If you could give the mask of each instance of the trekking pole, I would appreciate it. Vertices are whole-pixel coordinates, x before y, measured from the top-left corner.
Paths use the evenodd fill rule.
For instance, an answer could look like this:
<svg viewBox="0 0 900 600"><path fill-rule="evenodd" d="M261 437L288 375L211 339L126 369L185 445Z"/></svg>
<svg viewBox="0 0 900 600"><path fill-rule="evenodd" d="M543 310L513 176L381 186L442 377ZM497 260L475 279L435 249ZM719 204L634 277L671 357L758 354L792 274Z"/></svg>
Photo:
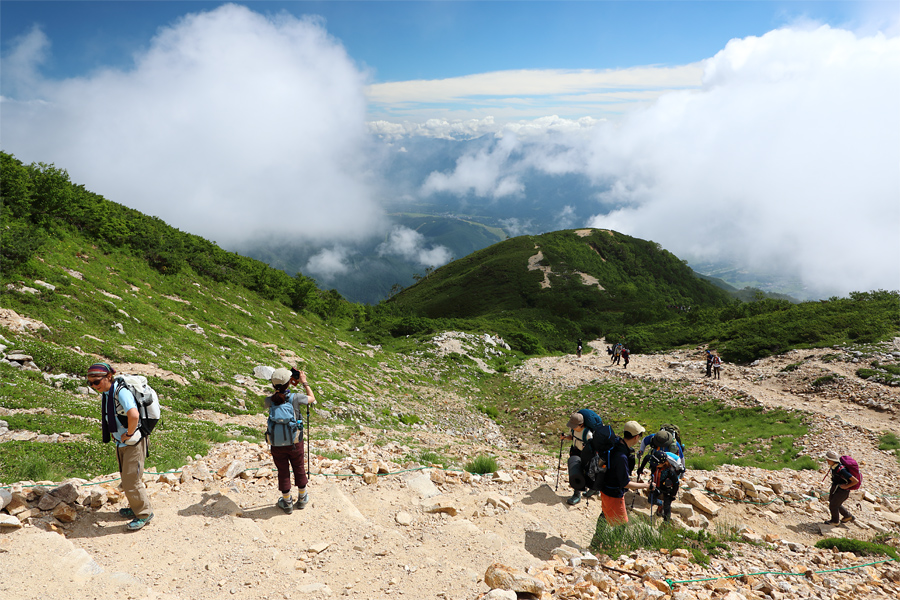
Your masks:
<svg viewBox="0 0 900 600"><path fill-rule="evenodd" d="M563 438L561 433L560 436L560 447L558 461L558 465L556 483L555 491L558 491L559 480L561 465L561 459L563 443Z"/></svg>
<svg viewBox="0 0 900 600"><path fill-rule="evenodd" d="M306 472L308 477L310 473L310 413L309 404L306 404L306 411L307 412L306 419L306 432L307 450L306 454L307 462L307 468Z"/></svg>

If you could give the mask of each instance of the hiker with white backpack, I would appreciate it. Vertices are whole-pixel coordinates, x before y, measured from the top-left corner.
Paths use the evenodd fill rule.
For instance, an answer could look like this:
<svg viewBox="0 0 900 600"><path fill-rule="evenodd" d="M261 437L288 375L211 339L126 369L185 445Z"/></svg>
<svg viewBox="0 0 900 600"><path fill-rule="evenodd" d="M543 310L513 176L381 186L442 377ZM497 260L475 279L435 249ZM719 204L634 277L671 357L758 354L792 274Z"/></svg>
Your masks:
<svg viewBox="0 0 900 600"><path fill-rule="evenodd" d="M115 377L116 370L106 362L99 362L90 366L87 372L87 380L90 387L101 394L101 424L104 443L115 440L122 488L129 506L118 510L121 516L133 519L125 525L128 531L136 531L144 527L154 516L148 495L142 479L145 459L149 453L148 436L159 417L159 407L157 395L146 383L146 378L135 378Z"/></svg>
<svg viewBox="0 0 900 600"><path fill-rule="evenodd" d="M286 513L291 514L294 508L304 509L310 499L306 488L308 480L304 464L302 405L316 404L316 400L305 373L294 369L279 368L275 370L271 377L271 382L276 391L265 399L264 406L269 412L267 423L266 437L278 474L278 485L282 495L276 505ZM291 493L291 470L293 470L294 482L298 488L298 499L295 506ZM290 391L290 386L300 383L304 387L304 393L295 393Z"/></svg>
<svg viewBox="0 0 900 600"><path fill-rule="evenodd" d="M851 491L858 489L861 485L862 476L859 471L858 463L851 456L840 456L836 451L828 451L824 457L830 469L832 482L829 494L829 501L830 519L824 523L831 525L837 525L854 521L855 517L842 505L848 499Z"/></svg>

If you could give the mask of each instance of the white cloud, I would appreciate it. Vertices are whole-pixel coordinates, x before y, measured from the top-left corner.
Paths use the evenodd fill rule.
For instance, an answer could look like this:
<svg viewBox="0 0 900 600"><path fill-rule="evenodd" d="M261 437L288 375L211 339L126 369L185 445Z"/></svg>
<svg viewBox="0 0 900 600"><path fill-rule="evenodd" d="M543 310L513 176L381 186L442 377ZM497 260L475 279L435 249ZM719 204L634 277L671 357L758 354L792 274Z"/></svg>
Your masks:
<svg viewBox="0 0 900 600"><path fill-rule="evenodd" d="M371 112L379 122L398 122L424 124L438 111L443 115L442 121L463 127L495 119L499 123L521 120L530 120L553 113L574 119L587 115L600 117L615 116L648 104L667 91L698 88L701 83L702 65L698 63L678 66L646 66L622 69L594 70L517 70L483 73L438 80L415 80L372 84L367 89ZM446 132L426 126L417 131L417 135L437 134ZM456 139L461 139L462 133L455 130L451 135Z"/></svg>
<svg viewBox="0 0 900 600"><path fill-rule="evenodd" d="M329 248L325 248L310 258L302 271L326 282L330 282L338 276L347 274L350 270L349 259L351 253L349 249L339 245Z"/></svg>
<svg viewBox="0 0 900 600"><path fill-rule="evenodd" d="M439 267L450 261L452 257L449 249L441 245L437 245L429 248L425 248L425 237L417 231L401 226L395 226L390 232L386 241L378 246L376 253L380 256L392 255L401 257L408 261L415 262L423 266Z"/></svg>
<svg viewBox="0 0 900 600"><path fill-rule="evenodd" d="M734 40L704 64L702 89L666 93L649 108L631 113L616 123L595 123L585 127L527 136L517 132L460 158L452 171L430 174L422 193L444 192L495 198L506 180L524 181L523 173L582 174L594 182L607 209L593 217L590 224L657 241L679 255L734 258L751 266L768 266L802 276L808 284L833 293L900 286L900 110L900 38L881 35L860 36L848 31L822 27L815 29L781 29L759 37Z"/></svg>
<svg viewBox="0 0 900 600"><path fill-rule="evenodd" d="M305 240L352 238L378 224L382 217L366 177L365 78L339 43L330 37L319 22L282 15L267 18L239 5L224 5L214 10L188 15L160 31L130 70L105 70L65 81L36 80L28 66L39 62L47 50L39 31L33 32L3 58L3 79L15 84L15 96L2 99L3 148L24 161L51 162L69 171L71 179L115 201L159 217L180 228L222 242L234 242L263 233L272 236L302 235Z"/></svg>

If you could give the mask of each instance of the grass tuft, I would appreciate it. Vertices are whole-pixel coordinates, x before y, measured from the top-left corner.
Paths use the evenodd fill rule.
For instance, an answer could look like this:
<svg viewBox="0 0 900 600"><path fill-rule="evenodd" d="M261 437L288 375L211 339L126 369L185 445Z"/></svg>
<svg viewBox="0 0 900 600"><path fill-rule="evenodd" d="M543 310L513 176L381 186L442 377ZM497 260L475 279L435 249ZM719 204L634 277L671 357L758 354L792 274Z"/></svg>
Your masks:
<svg viewBox="0 0 900 600"><path fill-rule="evenodd" d="M498 469L498 464L495 457L486 455L480 455L465 465L465 470L471 473L480 474L484 474L496 472Z"/></svg>

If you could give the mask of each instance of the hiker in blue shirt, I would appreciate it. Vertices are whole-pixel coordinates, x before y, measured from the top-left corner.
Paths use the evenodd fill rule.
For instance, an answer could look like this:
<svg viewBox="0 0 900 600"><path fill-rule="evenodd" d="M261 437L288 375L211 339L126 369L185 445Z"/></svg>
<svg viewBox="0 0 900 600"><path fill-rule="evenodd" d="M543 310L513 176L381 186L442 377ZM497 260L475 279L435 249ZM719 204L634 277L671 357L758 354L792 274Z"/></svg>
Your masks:
<svg viewBox="0 0 900 600"><path fill-rule="evenodd" d="M298 488L298 499L295 508L304 509L310 499L306 489L308 480L304 465L305 458L304 454L301 406L316 403L315 397L304 372L293 369L280 368L275 370L271 377L271 382L276 392L265 399L264 406L269 412L271 421L274 409L289 403L293 410L289 412L295 425L296 440L291 439L282 445L274 445L281 442L269 441L271 453L278 472L278 485L282 495L276 505L288 514L292 513L295 506L291 494L291 470L293 470L294 481ZM298 384L303 386L305 393L294 393L289 390L289 386Z"/></svg>
<svg viewBox="0 0 900 600"><path fill-rule="evenodd" d="M134 396L125 386L119 387L117 393L113 391L115 370L108 363L100 362L90 366L87 373L87 380L90 387L101 394L101 424L104 443L115 439L122 489L130 507L119 509L119 515L132 519L125 527L131 531L137 531L146 525L153 517L148 494L142 480L145 458L148 452L147 439L142 437L138 428L140 416Z"/></svg>

